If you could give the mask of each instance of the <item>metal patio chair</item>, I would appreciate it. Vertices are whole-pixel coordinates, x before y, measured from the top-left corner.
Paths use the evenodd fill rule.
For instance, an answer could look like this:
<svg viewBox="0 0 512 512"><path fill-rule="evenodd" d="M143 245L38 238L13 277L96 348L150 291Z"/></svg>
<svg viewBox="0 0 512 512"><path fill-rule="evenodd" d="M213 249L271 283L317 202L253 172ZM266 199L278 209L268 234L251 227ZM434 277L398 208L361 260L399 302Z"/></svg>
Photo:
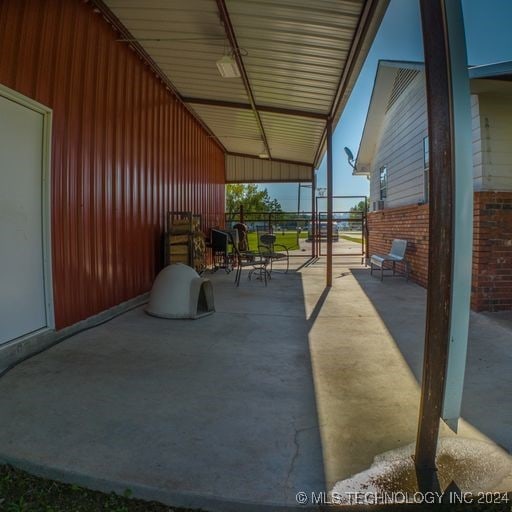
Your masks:
<svg viewBox="0 0 512 512"><path fill-rule="evenodd" d="M259 236L258 245L258 250L260 254L269 260L270 264L270 274L273 270L273 261L286 260L286 269L283 273L287 273L289 269L289 252L287 247L281 244L276 244L276 236L272 234L263 234Z"/></svg>
<svg viewBox="0 0 512 512"><path fill-rule="evenodd" d="M391 263L391 268L387 268L388 269L392 270L394 277L396 274L396 263L403 263L405 267L405 275L407 282L409 277L409 266L408 262L405 258L405 255L407 247L407 240L394 239L392 243L390 252L387 254L373 254L370 259L370 274L373 275L374 268L380 268L380 279L382 282L384 275L384 271L386 267L386 263Z"/></svg>
<svg viewBox="0 0 512 512"><path fill-rule="evenodd" d="M240 251L237 245L232 240L233 246L234 265L236 269L235 276L235 284L238 288L240 281L243 268L250 268L248 275L249 281L255 273L257 274L265 284L267 287L267 279L271 278L270 273L267 267L270 260L263 255L262 254L249 251Z"/></svg>

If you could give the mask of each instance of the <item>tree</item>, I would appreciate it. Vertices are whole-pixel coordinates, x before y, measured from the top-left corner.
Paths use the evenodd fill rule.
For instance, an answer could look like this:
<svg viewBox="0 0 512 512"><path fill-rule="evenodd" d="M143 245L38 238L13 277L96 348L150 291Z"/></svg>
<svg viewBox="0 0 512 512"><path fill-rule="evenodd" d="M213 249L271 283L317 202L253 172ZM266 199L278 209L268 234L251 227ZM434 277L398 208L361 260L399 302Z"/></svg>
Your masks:
<svg viewBox="0 0 512 512"><path fill-rule="evenodd" d="M266 188L261 190L258 185L252 184L228 184L226 187L226 211L232 218L239 210L242 204L246 212L256 213L271 212L282 212L281 204L275 199L271 199Z"/></svg>
<svg viewBox="0 0 512 512"><path fill-rule="evenodd" d="M354 219L354 221L349 223L349 229L356 229L362 226L362 222L363 214L365 211L366 205L364 200L363 200L350 208L349 218L350 220Z"/></svg>
<svg viewBox="0 0 512 512"><path fill-rule="evenodd" d="M273 199L267 203L267 206L268 210L274 213L278 212L282 212L282 209L280 204L276 198Z"/></svg>
<svg viewBox="0 0 512 512"><path fill-rule="evenodd" d="M358 212L364 212L365 210L365 201L361 201L358 203L350 208L350 212L354 212L354 215L351 215L351 217L355 217L359 218L360 216Z"/></svg>

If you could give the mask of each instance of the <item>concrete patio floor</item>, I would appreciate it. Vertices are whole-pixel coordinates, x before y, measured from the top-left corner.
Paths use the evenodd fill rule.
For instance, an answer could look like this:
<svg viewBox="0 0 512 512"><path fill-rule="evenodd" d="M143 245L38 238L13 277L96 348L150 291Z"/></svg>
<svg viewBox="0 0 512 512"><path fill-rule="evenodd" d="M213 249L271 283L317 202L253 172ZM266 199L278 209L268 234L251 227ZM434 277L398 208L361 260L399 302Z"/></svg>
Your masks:
<svg viewBox="0 0 512 512"><path fill-rule="evenodd" d="M20 364L0 379L0 459L40 474L105 490L133 489L134 495L178 506L201 507L207 510L282 509L296 506L296 492L319 492L331 489L334 483L368 468L376 455L412 443L416 436L422 352L425 290L398 277L379 282L354 259L336 264L334 286L329 290L324 287L324 261L287 274L275 274L266 289L260 281L243 279L238 289L233 286L234 275L221 271L207 276L213 281L217 313L200 320L165 320L147 316L140 307L97 327L81 333ZM512 323L510 315L473 314L466 386L460 436L494 441L510 452L512 448ZM454 435L445 427L442 436Z"/></svg>

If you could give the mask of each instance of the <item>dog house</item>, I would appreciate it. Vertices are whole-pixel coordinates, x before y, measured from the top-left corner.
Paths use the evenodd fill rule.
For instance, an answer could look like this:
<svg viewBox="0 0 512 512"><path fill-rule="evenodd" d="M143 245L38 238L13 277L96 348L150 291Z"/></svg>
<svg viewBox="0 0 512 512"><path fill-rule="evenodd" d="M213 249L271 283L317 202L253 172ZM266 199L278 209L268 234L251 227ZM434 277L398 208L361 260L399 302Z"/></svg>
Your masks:
<svg viewBox="0 0 512 512"><path fill-rule="evenodd" d="M166 267L157 275L151 291L149 303L146 312L153 316L175 319L196 319L211 314L215 311L212 283L207 279L200 277L198 273L190 267L181 263L176 263Z"/></svg>

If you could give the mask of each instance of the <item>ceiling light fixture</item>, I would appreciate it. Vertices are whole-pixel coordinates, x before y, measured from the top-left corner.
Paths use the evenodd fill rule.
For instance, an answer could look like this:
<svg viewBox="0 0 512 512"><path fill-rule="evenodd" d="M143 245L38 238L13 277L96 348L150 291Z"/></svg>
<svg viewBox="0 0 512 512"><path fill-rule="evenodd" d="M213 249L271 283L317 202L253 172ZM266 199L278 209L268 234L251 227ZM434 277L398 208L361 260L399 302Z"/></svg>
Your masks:
<svg viewBox="0 0 512 512"><path fill-rule="evenodd" d="M223 78L233 78L240 77L240 71L236 62L233 56L228 55L224 55L223 57L216 61L217 69L218 67L219 72Z"/></svg>
<svg viewBox="0 0 512 512"><path fill-rule="evenodd" d="M269 157L269 155L265 152L258 154L259 158L264 159L268 159Z"/></svg>

